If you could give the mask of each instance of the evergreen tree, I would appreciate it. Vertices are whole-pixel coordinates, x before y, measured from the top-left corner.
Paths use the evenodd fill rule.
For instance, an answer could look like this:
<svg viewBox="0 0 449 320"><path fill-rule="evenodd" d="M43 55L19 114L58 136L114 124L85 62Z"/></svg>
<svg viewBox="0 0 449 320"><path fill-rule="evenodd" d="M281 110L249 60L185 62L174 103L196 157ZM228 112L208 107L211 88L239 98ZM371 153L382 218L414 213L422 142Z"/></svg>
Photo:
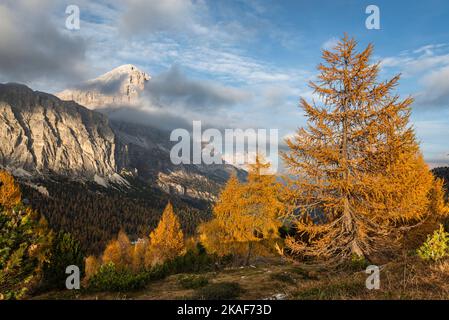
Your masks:
<svg viewBox="0 0 449 320"><path fill-rule="evenodd" d="M13 177L4 171L0 171L0 197L1 201L0 206L0 299L21 299L34 291L39 285L42 279L44 263L48 262L52 237L52 232L48 229L46 221L35 212L21 203L20 195L20 191L15 182Z"/></svg>
<svg viewBox="0 0 449 320"><path fill-rule="evenodd" d="M44 285L47 289L54 288L62 289L65 288L65 282L67 275L65 272L67 267L71 265L75 265L79 267L80 271L84 273L84 255L79 242L68 233L63 232L59 232L53 240L52 246L51 248L49 261L44 266Z"/></svg>
<svg viewBox="0 0 449 320"><path fill-rule="evenodd" d="M292 214L296 221L297 236L289 238L287 242L292 252L305 256L324 258L326 262L338 264L355 256L359 258L393 247L400 235L400 231L420 221L430 214L431 191L435 184L434 179L422 158L413 129L409 124L411 97L403 100L391 93L399 81L399 75L386 82L378 82L379 64L370 64L373 47L369 45L363 52L356 52L356 41L345 36L335 47L334 51L322 50L325 63L318 66L319 73L318 81L309 83L320 100L320 105L300 99L308 121L306 128L299 129L295 137L286 141L291 151L283 155L289 171L296 178L286 197L292 208Z"/></svg>

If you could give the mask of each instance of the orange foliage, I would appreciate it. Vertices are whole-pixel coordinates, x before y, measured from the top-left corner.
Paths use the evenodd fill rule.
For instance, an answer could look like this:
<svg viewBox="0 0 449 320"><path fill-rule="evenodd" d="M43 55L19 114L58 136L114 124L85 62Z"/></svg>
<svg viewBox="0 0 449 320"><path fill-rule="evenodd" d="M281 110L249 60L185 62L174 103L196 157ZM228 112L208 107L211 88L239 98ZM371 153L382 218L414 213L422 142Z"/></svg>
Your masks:
<svg viewBox="0 0 449 320"><path fill-rule="evenodd" d="M21 194L20 189L18 185L15 181L13 176L4 170L0 170L0 206L7 208L11 208L21 203Z"/></svg>
<svg viewBox="0 0 449 320"><path fill-rule="evenodd" d="M250 166L247 184L241 184L235 176L231 177L222 192L213 210L214 216L213 220L200 226L199 229L201 242L210 252L214 252L220 255L233 254L243 254L247 256L245 263L249 263L250 256L255 248L254 244L266 240L278 238L278 230L281 224L278 218L283 210L283 206L279 199L279 188L275 176L269 173L270 164L264 162L261 156L257 156L254 164Z"/></svg>
<svg viewBox="0 0 449 320"><path fill-rule="evenodd" d="M132 259L131 257L132 247L131 243L127 235L122 231L120 231L116 240L112 240L107 246L103 254L102 258L102 262L105 264L112 262L116 267L121 268L129 267L131 265Z"/></svg>
<svg viewBox="0 0 449 320"><path fill-rule="evenodd" d="M100 267L101 263L100 262L96 257L92 256L88 256L85 260L85 279L88 280L94 276L97 272Z"/></svg>
<svg viewBox="0 0 449 320"><path fill-rule="evenodd" d="M289 238L287 243L292 251L300 255L323 258L330 263L340 263L355 256L365 256L394 247L401 231L435 213L435 206L441 206L440 200L432 201L432 190L438 193L435 189L434 179L420 153L413 129L409 124L411 98L402 100L391 92L398 83L399 75L386 82L378 82L379 64L370 64L373 47L369 45L363 52L356 52L356 41L345 36L332 51L322 50L325 63L318 66L319 74L317 83L311 82L311 86L323 105L310 104L302 98L301 103L308 120L307 127L299 129L295 137L286 141L290 149L283 157L291 174L297 176L285 196L291 208L291 215L296 222L298 232L296 237Z"/></svg>
<svg viewBox="0 0 449 320"><path fill-rule="evenodd" d="M146 239L138 239L138 241L132 246L131 269L135 272L137 272L144 269L145 267L145 256L146 252L148 249L148 240Z"/></svg>
<svg viewBox="0 0 449 320"><path fill-rule="evenodd" d="M112 262L117 269L127 269L136 273L177 257L185 252L184 237L178 219L174 213L172 205L169 203L165 209L161 219L156 229L151 233L149 238L138 239L133 245L127 235L121 230L116 238L108 243L100 259L90 256L86 259L86 266L85 271L87 280L97 273L101 265L105 265Z"/></svg>
<svg viewBox="0 0 449 320"><path fill-rule="evenodd" d="M165 261L170 260L184 253L185 249L183 232L182 232L179 221L173 210L171 203L168 203L162 215L162 217L158 225L155 230L151 232L149 246L146 253L145 262L146 266L151 266L162 263Z"/></svg>

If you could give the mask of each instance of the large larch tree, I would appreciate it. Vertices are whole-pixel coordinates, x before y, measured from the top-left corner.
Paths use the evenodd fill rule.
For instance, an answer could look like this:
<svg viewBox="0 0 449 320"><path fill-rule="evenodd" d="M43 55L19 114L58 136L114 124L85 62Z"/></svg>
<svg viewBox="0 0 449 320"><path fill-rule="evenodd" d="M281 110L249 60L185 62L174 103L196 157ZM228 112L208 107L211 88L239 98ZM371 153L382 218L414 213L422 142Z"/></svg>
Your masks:
<svg viewBox="0 0 449 320"><path fill-rule="evenodd" d="M356 52L356 41L346 36L332 50L323 50L324 63L318 66L319 73L317 81L310 84L319 101L310 103L301 98L301 104L307 119L307 127L299 129L294 137L286 141L290 149L283 157L290 172L296 178L286 197L296 224L297 235L288 239L287 243L293 253L306 257L321 258L329 264L339 264L352 258L368 257L372 254L393 248L400 236L400 231L418 223L432 213L432 194L439 194L433 188L441 188L441 184L436 183L421 155L414 131L409 122L412 98L402 99L392 92L398 83L399 75L383 83L378 80L380 65L369 62L374 48L371 44L361 52Z"/></svg>

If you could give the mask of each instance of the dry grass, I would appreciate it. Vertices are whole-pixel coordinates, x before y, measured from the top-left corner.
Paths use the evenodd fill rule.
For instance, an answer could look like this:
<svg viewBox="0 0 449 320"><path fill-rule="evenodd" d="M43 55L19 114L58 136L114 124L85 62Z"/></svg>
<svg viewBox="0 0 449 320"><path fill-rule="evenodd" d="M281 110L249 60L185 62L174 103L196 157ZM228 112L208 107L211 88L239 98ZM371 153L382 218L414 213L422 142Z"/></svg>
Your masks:
<svg viewBox="0 0 449 320"><path fill-rule="evenodd" d="M242 289L239 299L268 299L281 296L287 299L331 299L335 300L354 299L449 299L449 260L431 263L421 261L418 257L405 255L401 258L381 266L380 290L368 290L365 285L367 275L364 271L358 272L332 272L328 270L318 270L299 264L293 264L274 257L272 261L266 260L254 266L242 268L232 268L216 272L211 272L201 275L208 278L209 284L226 283L238 283ZM36 298L45 299L160 299L189 299L195 296L195 290L183 288L179 280L182 275L172 275L163 280L153 282L143 290L126 294L101 293L97 294L60 292L43 295Z"/></svg>
<svg viewBox="0 0 449 320"><path fill-rule="evenodd" d="M342 273L326 276L316 283L306 283L300 286L294 296L297 299L335 299L339 300L354 299L449 299L449 260L432 263L427 263L422 261L416 257L403 257L403 259L381 266L380 281L380 290L368 290L365 285L367 275L363 272L349 273Z"/></svg>

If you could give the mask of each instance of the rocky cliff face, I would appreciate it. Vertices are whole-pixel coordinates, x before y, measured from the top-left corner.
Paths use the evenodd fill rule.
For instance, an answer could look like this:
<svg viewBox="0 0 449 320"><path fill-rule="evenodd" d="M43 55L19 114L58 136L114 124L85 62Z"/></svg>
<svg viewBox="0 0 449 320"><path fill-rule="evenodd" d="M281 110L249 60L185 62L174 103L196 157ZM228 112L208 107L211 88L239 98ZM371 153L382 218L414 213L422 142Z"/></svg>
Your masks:
<svg viewBox="0 0 449 320"><path fill-rule="evenodd" d="M52 95L32 90L24 85L14 84L0 84L0 165L4 167L40 173L56 173L71 176L80 176L93 178L114 176L117 170L117 166L115 158L116 150L115 134L110 127L106 116L88 109L74 102L65 102Z"/></svg>
<svg viewBox="0 0 449 320"><path fill-rule="evenodd" d="M215 200L221 188L226 182L231 174L235 174L243 180L246 176L246 172L228 164L218 165L196 165L192 164L188 165L183 164L177 165L172 164L170 157L170 152L173 142L169 140L170 132L161 130L143 125L134 124L113 120L111 126L117 137L118 145L123 146L127 151L120 153L121 161L131 172L135 172L142 180L149 181L159 188L167 193L179 195L191 198L211 201ZM121 158L126 154L126 159Z"/></svg>
<svg viewBox="0 0 449 320"><path fill-rule="evenodd" d="M207 200L215 200L220 189L232 173L236 173L241 178L245 178L245 172L230 165L173 165L170 160L170 151L172 144L169 139L170 133L147 125L139 125L135 123L114 120L110 122L117 141L116 163L119 171L130 172L166 192L191 198ZM111 110L118 108L135 108L141 102L139 98L147 85L151 85L151 77L146 73L139 70L134 65L123 65L99 77L57 94L58 97L64 100L72 100L91 109L97 109L106 114Z"/></svg>
<svg viewBox="0 0 449 320"><path fill-rule="evenodd" d="M72 100L91 109L128 105L138 102L139 95L143 90L146 83L152 78L147 74L137 69L134 65L129 64L118 67L95 79L86 82L74 88L64 90L56 95L63 100Z"/></svg>

